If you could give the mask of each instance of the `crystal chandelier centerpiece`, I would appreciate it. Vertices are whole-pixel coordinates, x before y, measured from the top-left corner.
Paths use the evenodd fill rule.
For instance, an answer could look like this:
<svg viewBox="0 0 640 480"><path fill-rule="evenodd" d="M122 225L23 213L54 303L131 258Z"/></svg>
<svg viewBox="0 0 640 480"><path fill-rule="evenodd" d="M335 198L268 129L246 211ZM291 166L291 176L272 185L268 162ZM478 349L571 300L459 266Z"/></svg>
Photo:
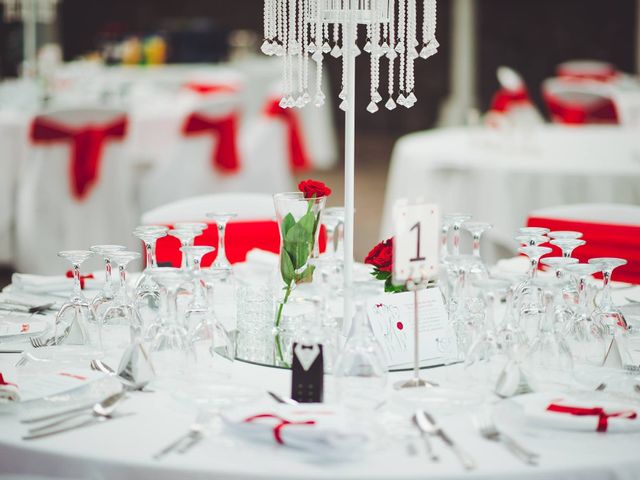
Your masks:
<svg viewBox="0 0 640 480"><path fill-rule="evenodd" d="M383 99L380 89L381 64L385 69L388 77L385 107L391 111L399 105L409 108L416 103L414 72L415 60L426 59L436 53L439 45L436 39L436 0L422 0L420 12L416 0L265 0L264 13L264 41L260 49L265 55L283 57L283 97L279 105L284 108L303 107L312 101L317 107L324 104L325 96L322 90L323 64L326 55L342 60L342 88L339 96L341 100L340 109L347 111L349 101L346 90L348 63L348 55L357 56L362 53L358 45L358 25L364 25L366 30L366 41L363 48L370 56L370 101L366 109L372 113L378 111L378 105ZM314 78L310 78L309 61L316 62ZM422 22L419 33L418 17L420 13ZM310 92L311 82L314 86Z"/></svg>

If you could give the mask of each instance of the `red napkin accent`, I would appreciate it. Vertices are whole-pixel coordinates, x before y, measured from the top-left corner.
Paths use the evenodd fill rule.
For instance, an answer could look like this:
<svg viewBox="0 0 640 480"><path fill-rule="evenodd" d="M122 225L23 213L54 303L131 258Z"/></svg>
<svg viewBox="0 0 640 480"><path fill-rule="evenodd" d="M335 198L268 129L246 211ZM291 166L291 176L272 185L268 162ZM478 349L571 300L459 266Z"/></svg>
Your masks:
<svg viewBox="0 0 640 480"><path fill-rule="evenodd" d="M298 113L293 109L289 108L282 108L279 104L279 100L275 99L269 101L265 109L265 114L270 117L278 118L284 122L287 129L289 149L289 156L290 168L294 171L299 172L309 170L311 163L305 147L303 137L299 123Z"/></svg>
<svg viewBox="0 0 640 480"><path fill-rule="evenodd" d="M272 414L258 414L253 416L249 417L244 420L245 423L250 423L257 419L268 418L279 420L279 424L275 425L273 431L276 442L284 446L284 442L281 435L281 433L283 428L288 425L314 425L317 423L313 420L303 421L290 421L279 416Z"/></svg>
<svg viewBox="0 0 640 480"><path fill-rule="evenodd" d="M598 421L597 432L606 432L608 427L608 418L612 418L616 417L621 418L625 418L631 420L636 419L637 413L631 410L611 412L606 412L602 407L595 407L589 408L555 404L551 403L547 408L548 411L569 414L577 416L598 416Z"/></svg>
<svg viewBox="0 0 640 480"><path fill-rule="evenodd" d="M206 95L216 93L232 93L237 91L237 87L227 84L217 84L209 83L193 82L189 82L183 86L185 88L199 94Z"/></svg>
<svg viewBox="0 0 640 480"><path fill-rule="evenodd" d="M86 275L80 275L80 281L81 289L85 289L85 279L92 279L94 278L93 274L88 274ZM69 278L73 278L74 274L73 275L73 271L69 270L66 273L66 277Z"/></svg>
<svg viewBox="0 0 640 480"><path fill-rule="evenodd" d="M236 221L228 223L225 234L226 240L226 255L231 264L245 261L248 251L256 248L275 253L279 253L280 239L277 222L272 220L257 220L255 221ZM169 264L176 267L180 267L181 261L180 242L176 237L166 236L159 239L156 244L156 254L157 262L164 265ZM215 223L208 223L208 227L201 236L196 238L194 244L218 247L218 233ZM320 252L324 252L326 247L326 230L322 224L319 235L319 244ZM208 267L217 258L217 251L205 257L202 263L202 267Z"/></svg>
<svg viewBox="0 0 640 480"><path fill-rule="evenodd" d="M524 87L517 90L510 90L503 88L499 90L494 96L491 103L490 110L497 112L505 112L515 105L518 104L531 104L531 100L526 89Z"/></svg>
<svg viewBox="0 0 640 480"><path fill-rule="evenodd" d="M127 128L127 117L121 117L108 124L100 126L91 124L79 127L71 127L54 122L44 117L36 117L31 125L30 139L35 144L64 141L72 143L70 166L71 191L74 197L79 200L84 199L97 180L100 167L100 162L104 145L107 140L121 140L125 137Z"/></svg>
<svg viewBox="0 0 640 480"><path fill-rule="evenodd" d="M619 257L629 261L626 265L616 268L613 275L614 280L627 282L640 285L640 226L634 225L610 224L576 220L551 218L531 217L527 221L527 226L542 227L549 228L553 231L562 231L566 230L582 232L586 245L579 247L573 252L573 256L584 262L591 258L600 257ZM560 249L552 245L547 245L555 250L548 256L561 256ZM600 274L595 275L601 278Z"/></svg>
<svg viewBox="0 0 640 480"><path fill-rule="evenodd" d="M18 387L16 384L12 383L6 381L3 376L1 372L0 375L0 385L5 385L12 386L18 388Z"/></svg>
<svg viewBox="0 0 640 480"><path fill-rule="evenodd" d="M224 173L229 173L236 172L240 168L238 152L236 142L236 135L238 119L237 114L233 113L225 117L215 118L207 117L198 113L193 113L186 119L182 131L185 136L196 135L206 133L215 135L217 138L217 148L213 151L211 160L213 168Z"/></svg>

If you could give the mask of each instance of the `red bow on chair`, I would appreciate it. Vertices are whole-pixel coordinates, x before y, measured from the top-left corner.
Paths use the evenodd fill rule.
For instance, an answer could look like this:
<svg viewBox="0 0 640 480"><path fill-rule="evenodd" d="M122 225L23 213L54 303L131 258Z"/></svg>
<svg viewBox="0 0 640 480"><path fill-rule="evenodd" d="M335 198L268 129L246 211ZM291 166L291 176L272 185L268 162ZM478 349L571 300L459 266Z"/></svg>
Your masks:
<svg viewBox="0 0 640 480"><path fill-rule="evenodd" d="M127 117L122 117L104 126L90 125L75 128L59 124L42 117L36 117L31 127L30 137L32 142L36 144L61 141L72 141L72 147L70 167L72 192L75 198L82 200L96 181L98 176L100 161L104 144L108 140L122 140L126 134L127 124Z"/></svg>
<svg viewBox="0 0 640 480"><path fill-rule="evenodd" d="M209 118L197 113L193 113L187 119L183 127L183 135L191 135L205 133L212 133L217 135L218 142L212 156L212 166L220 171L229 173L237 171L240 168L236 142L237 115L233 114L219 118Z"/></svg>
<svg viewBox="0 0 640 480"><path fill-rule="evenodd" d="M88 274L86 275L80 275L80 283L81 289L85 289L85 279L92 279L94 278L93 274ZM73 271L70 270L66 272L66 277L69 278L73 278L74 274L73 275Z"/></svg>
<svg viewBox="0 0 640 480"><path fill-rule="evenodd" d="M16 384L5 381L5 380L2 373L0 373L0 385L5 385L12 386L18 388L18 387Z"/></svg>
<svg viewBox="0 0 640 480"><path fill-rule="evenodd" d="M548 411L563 413L579 416L598 416L598 421L597 432L606 432L608 427L608 418L620 417L632 420L637 417L636 411L620 411L608 413L603 408L599 407L588 408L555 404L550 404L547 408Z"/></svg>
<svg viewBox="0 0 640 480"><path fill-rule="evenodd" d="M290 421L279 416L272 414L259 414L249 417L243 421L246 423L250 423L257 419L268 418L275 419L279 421L279 423L275 425L274 430L273 428L274 437L277 443L284 445L284 441L282 439L281 432L284 427L288 425L314 425L317 423L313 420L303 421Z"/></svg>
<svg viewBox="0 0 640 480"><path fill-rule="evenodd" d="M285 123L288 135L289 153L289 158L290 166L293 171L304 171L309 169L310 163L306 150L304 146L303 137L300 127L297 112L289 108L284 108L279 105L279 100L273 100L268 103L264 113L269 117L279 118Z"/></svg>
<svg viewBox="0 0 640 480"><path fill-rule="evenodd" d="M490 110L498 112L504 112L516 104L530 104L531 102L527 89L523 88L516 90L508 90L502 87L494 96L492 100Z"/></svg>

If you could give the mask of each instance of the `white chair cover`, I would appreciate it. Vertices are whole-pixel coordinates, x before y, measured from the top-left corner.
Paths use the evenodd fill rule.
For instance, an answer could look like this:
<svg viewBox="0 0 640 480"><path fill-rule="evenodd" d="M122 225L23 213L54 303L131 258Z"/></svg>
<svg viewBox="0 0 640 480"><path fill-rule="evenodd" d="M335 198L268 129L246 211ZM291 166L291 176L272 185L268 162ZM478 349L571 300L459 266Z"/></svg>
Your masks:
<svg viewBox="0 0 640 480"><path fill-rule="evenodd" d="M28 145L26 159L19 175L16 204L16 269L22 272L44 274L52 274L66 271L70 266L56 256L58 251L68 249L85 249L94 244L115 243L129 245L137 245L130 235L137 215L132 186L131 169L125 142L117 140L107 140L103 146L96 183L81 201L73 197L70 183L71 141L58 141ZM123 111L97 108L60 111L40 116L59 125L75 128L85 125L103 125L123 116Z"/></svg>
<svg viewBox="0 0 640 480"><path fill-rule="evenodd" d="M237 123L236 140L239 164L239 169L235 172L222 172L212 167L212 153L218 146L216 136L208 134L186 136L181 135L163 162L142 181L141 194L142 210L148 210L181 199L203 194L240 191L247 191L269 193L290 189L293 182L287 164L288 158L285 153L285 127L261 117L250 121ZM240 93L221 93L204 96L201 105L195 108L194 112L208 118L223 118L239 111L241 102Z"/></svg>
<svg viewBox="0 0 640 480"><path fill-rule="evenodd" d="M147 225L162 224L172 224L176 222L197 222L210 221L205 215L210 212L228 212L237 214L236 220L246 221L255 220L275 219L275 213L272 196L267 194L257 193L226 193L222 194L207 195L183 199L151 210L142 215L142 223Z"/></svg>

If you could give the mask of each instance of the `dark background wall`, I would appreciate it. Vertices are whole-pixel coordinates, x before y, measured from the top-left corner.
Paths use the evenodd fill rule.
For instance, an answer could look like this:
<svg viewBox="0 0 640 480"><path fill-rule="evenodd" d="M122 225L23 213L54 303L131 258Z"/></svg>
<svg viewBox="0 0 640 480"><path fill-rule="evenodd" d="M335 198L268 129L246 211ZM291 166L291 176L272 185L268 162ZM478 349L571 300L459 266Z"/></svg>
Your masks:
<svg viewBox="0 0 640 480"><path fill-rule="evenodd" d="M501 64L509 65L522 73L535 98L539 100L539 87L542 80L551 75L559 62L574 58L594 58L612 62L624 71L634 72L636 1L630 0L475 0L477 5L477 38L478 60L477 85L480 108L485 110L496 87L495 70ZM229 30L240 29L262 30L262 0L181 0L61 0L59 38L68 60L97 47L100 33L106 31L140 33L179 28L196 20L205 28L215 28L223 34L213 43L225 43L222 39ZM416 94L420 101L410 110L399 108L392 112L382 111L374 115L366 114L368 74L367 55L360 56L358 63L360 87L358 129L395 133L426 128L434 124L442 100L447 96L449 77L451 4L449 0L439 0L438 35L441 45L440 52L428 61L417 61L416 76ZM0 75L15 75L15 63L20 57L20 24L0 25ZM329 62L334 94L338 92L339 62ZM219 49L220 44L200 45L204 51ZM338 110L335 120L342 121Z"/></svg>

